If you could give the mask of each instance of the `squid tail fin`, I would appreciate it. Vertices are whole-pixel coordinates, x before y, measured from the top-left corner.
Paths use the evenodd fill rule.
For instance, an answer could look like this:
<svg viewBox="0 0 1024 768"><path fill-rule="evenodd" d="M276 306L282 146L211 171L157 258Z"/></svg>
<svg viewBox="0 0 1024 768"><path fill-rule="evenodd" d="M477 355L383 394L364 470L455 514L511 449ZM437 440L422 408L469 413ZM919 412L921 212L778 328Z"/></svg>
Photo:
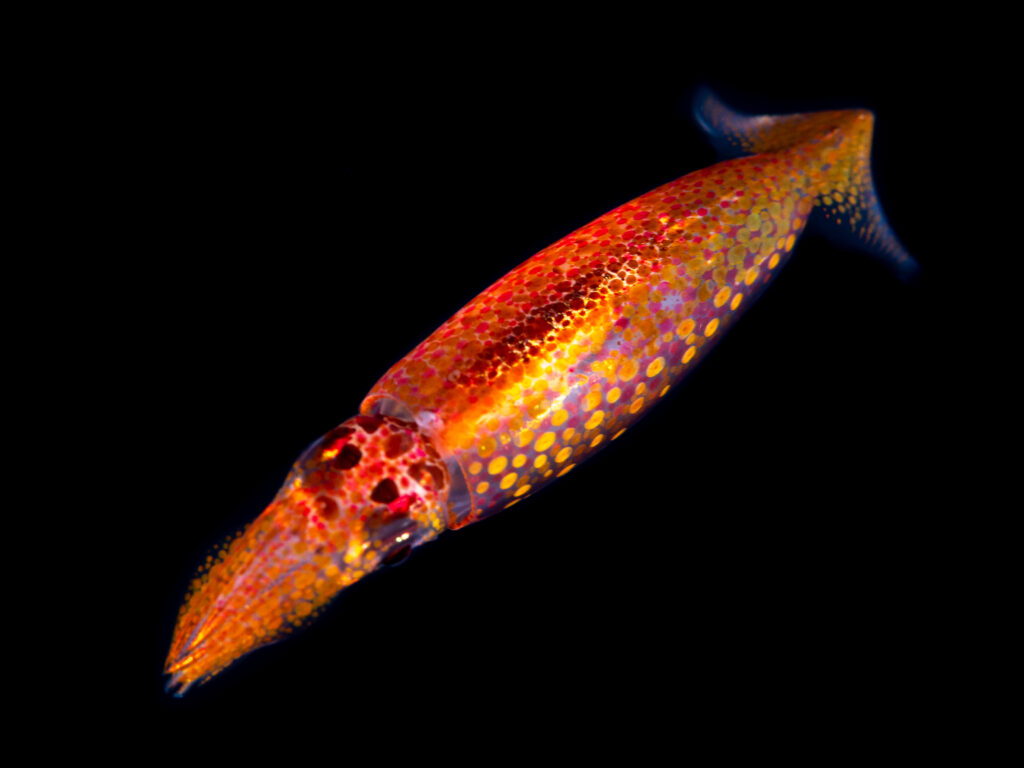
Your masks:
<svg viewBox="0 0 1024 768"><path fill-rule="evenodd" d="M694 104L695 117L717 151L725 157L767 153L796 152L806 157L807 192L813 196L820 230L838 244L868 253L884 262L898 277L909 282L917 276L920 268L893 233L878 202L870 169L870 156L874 116L869 110L829 111L770 116L744 115L729 108L705 87L697 93Z"/></svg>

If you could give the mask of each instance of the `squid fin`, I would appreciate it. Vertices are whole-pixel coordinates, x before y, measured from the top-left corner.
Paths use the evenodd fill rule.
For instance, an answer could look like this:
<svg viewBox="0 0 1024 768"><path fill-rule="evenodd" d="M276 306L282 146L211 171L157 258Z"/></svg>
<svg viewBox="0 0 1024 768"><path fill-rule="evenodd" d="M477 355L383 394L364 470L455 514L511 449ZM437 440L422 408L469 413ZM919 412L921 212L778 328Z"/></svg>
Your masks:
<svg viewBox="0 0 1024 768"><path fill-rule="evenodd" d="M900 278L909 282L917 276L919 265L900 243L890 227L878 201L870 169L870 154L874 122L873 112L859 109L762 116L744 115L730 108L705 87L697 93L694 104L695 118L715 147L725 158L756 154L797 153L808 160L800 166L809 168L806 193L812 196L816 213L811 220L823 234L841 246L864 252L882 261Z"/></svg>

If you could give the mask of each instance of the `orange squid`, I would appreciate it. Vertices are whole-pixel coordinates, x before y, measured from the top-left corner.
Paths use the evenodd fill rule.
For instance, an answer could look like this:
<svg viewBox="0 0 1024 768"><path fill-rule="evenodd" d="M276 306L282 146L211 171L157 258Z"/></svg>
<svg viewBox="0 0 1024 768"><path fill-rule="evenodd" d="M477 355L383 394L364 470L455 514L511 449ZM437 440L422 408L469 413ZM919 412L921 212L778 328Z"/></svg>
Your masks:
<svg viewBox="0 0 1024 768"><path fill-rule="evenodd" d="M205 567L191 586L179 616L165 670L177 696L223 670L245 654L281 638L316 615L340 590L450 529L459 528L520 502L615 440L691 371L780 271L812 215L826 232L887 262L900 277L911 278L918 267L892 234L876 199L869 166L874 115L861 109L759 117L737 114L705 91L697 98L697 119L728 160L679 178L614 209L530 258L486 289L388 371L366 396L357 415L331 430L302 453L271 505Z"/></svg>

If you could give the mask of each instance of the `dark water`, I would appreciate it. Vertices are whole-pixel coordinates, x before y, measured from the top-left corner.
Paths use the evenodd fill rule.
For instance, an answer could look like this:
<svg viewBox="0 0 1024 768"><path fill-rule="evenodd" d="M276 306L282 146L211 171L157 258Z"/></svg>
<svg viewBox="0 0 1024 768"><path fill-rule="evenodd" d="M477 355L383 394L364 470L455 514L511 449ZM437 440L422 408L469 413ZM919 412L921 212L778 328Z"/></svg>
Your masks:
<svg viewBox="0 0 1024 768"><path fill-rule="evenodd" d="M922 192L944 182L931 115L940 86L890 73L840 72L818 77L666 76L616 65L479 72L470 63L406 68L398 78L289 63L240 70L216 58L159 72L144 103L137 177L142 198L128 206L137 253L129 310L110 320L132 354L124 408L138 416L127 428L134 509L125 512L139 543L132 547L118 702L166 734L248 728L305 712L337 720L338 738L366 728L461 731L532 713L549 724L571 710L608 723L731 712L737 698L768 710L782 694L817 700L894 685L928 686L928 640L957 577L948 555L956 514L936 502L947 490L950 369L958 365L953 336L936 335L935 287L956 257ZM529 255L613 207L716 159L689 116L688 98L700 81L714 86L726 101L753 113L867 106L877 113L874 168L879 197L895 231L925 269L925 283L907 289L873 261L807 234L784 273L683 387L599 456L515 509L417 550L405 563L353 586L308 632L255 654L179 702L162 693L161 668L186 583L207 549L259 513L305 445L350 415L377 377L469 299Z"/></svg>

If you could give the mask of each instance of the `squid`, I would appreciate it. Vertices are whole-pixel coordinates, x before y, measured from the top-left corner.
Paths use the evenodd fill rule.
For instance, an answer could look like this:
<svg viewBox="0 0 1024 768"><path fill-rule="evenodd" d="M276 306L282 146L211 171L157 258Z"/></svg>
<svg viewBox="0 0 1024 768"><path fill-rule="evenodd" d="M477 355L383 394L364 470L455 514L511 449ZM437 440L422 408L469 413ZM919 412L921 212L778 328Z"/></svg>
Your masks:
<svg viewBox="0 0 1024 768"><path fill-rule="evenodd" d="M199 571L180 609L165 667L169 690L178 696L224 670L245 654L282 639L310 621L343 589L449 530L469 525L523 501L616 440L693 370L782 269L809 220L830 236L886 262L900 278L911 280L919 268L889 228L875 193L869 165L874 115L859 109L770 116L743 116L703 90L694 103L697 121L726 160L659 187L611 211L536 254L483 291L383 375L361 403L358 414L327 432L300 455L271 504Z"/></svg>

